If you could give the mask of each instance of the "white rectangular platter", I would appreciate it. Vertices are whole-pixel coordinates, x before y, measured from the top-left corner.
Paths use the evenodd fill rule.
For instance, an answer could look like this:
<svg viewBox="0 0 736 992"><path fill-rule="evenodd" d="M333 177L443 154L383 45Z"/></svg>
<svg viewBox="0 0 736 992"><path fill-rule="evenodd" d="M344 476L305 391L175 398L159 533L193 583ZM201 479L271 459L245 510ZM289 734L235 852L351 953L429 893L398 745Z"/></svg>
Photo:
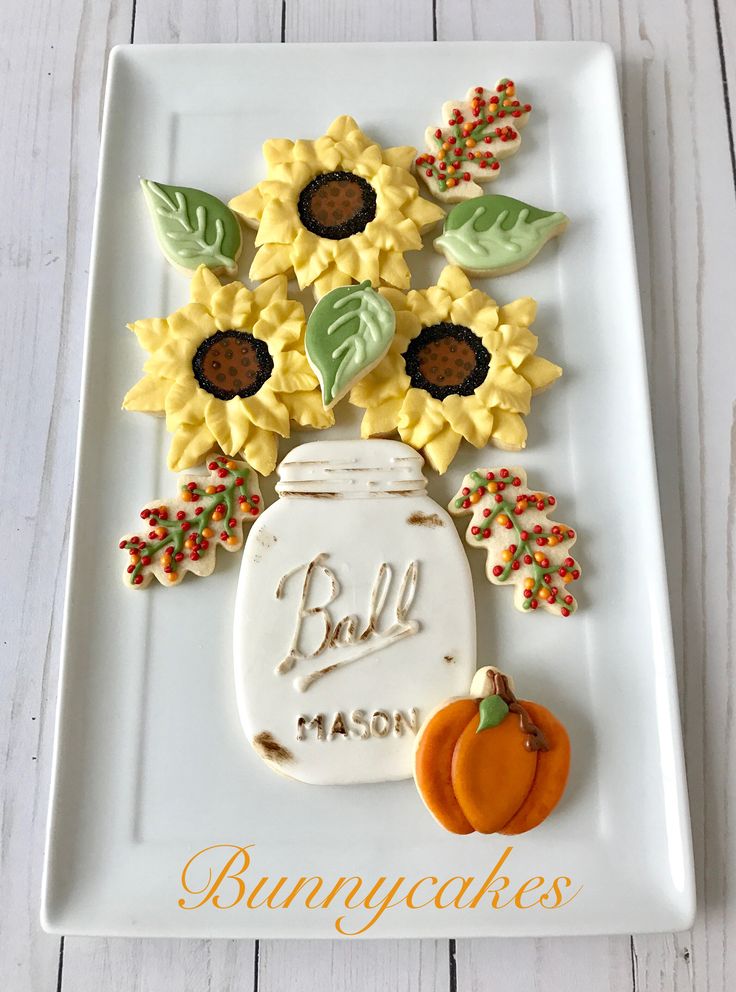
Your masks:
<svg viewBox="0 0 736 992"><path fill-rule="evenodd" d="M337 936L336 918L348 932L361 929L374 913L335 905L315 910L296 898L288 909L201 906L195 912L180 879L188 858L211 845L252 845L243 884L251 890L259 879L359 876L366 881L474 876L477 889L510 845L501 873L510 879L503 898L486 895L475 908L393 905L364 932L366 936L447 936L584 934L685 929L695 914L692 855L622 128L613 56L598 43L492 43L139 47L114 50L109 73L90 286L72 540L42 914L43 925L54 932L232 937ZM164 465L168 440L162 420L120 412L121 397L138 377L143 356L124 324L139 317L167 314L188 299L187 281L157 253L137 176L206 189L226 200L262 178L261 142L271 136L318 137L337 114L349 113L383 145L421 144L425 126L437 120L443 102L510 75L535 107L519 156L509 161L494 189L570 215L571 228L524 271L476 283L502 303L527 294L539 300L540 353L565 367L563 380L534 403L527 450L515 456L463 447L445 478L430 475L430 493L445 506L467 470L506 462L526 467L532 484L553 493L580 537L576 550L585 570L579 613L568 620L514 611L511 590L492 588L483 576L484 554L471 554L478 618L479 664L495 664L513 674L524 695L548 705L568 725L573 747L571 778L562 804L540 828L516 838L446 835L423 808L411 781L356 787L310 787L276 776L256 757L241 732L232 683L232 618L240 556L221 555L212 578L188 578L179 589L133 593L122 584L123 555L116 546L145 502L172 493L175 480ZM575 898L556 908L518 908L512 893L535 876L570 879ZM415 288L431 284L443 265L427 238L424 252L408 256ZM330 438L357 436L358 419L343 402ZM243 279L254 250L250 233L240 262ZM266 503L274 499L272 479L263 486ZM314 437L306 431L280 450ZM206 886L205 868L189 887Z"/></svg>

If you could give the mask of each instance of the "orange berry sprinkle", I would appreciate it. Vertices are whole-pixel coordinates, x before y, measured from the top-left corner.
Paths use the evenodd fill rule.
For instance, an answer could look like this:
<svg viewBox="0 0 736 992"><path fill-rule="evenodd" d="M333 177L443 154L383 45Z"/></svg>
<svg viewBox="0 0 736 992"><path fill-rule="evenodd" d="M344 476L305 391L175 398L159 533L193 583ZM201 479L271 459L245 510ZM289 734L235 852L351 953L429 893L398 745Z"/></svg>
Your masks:
<svg viewBox="0 0 736 992"><path fill-rule="evenodd" d="M547 588L543 586L538 590L538 595L540 599L545 600L549 598L551 592Z"/></svg>
<svg viewBox="0 0 736 992"><path fill-rule="evenodd" d="M512 552L508 549L504 549L501 554L501 558L504 562L508 562L512 560L513 556Z"/></svg>
<svg viewBox="0 0 736 992"><path fill-rule="evenodd" d="M524 588L527 589L533 589L533 588L535 584L534 579L530 578L526 578L524 582Z"/></svg>
<svg viewBox="0 0 736 992"><path fill-rule="evenodd" d="M219 511L214 511L211 518L214 521L219 521L223 519L224 515L224 514Z"/></svg>
<svg viewBox="0 0 736 992"><path fill-rule="evenodd" d="M238 538L234 535L230 535L227 539L227 544L231 546L235 546L239 544L239 542Z"/></svg>
<svg viewBox="0 0 736 992"><path fill-rule="evenodd" d="M184 502L191 502L194 498L190 491L186 489L184 489L181 494L181 500Z"/></svg>
<svg viewBox="0 0 736 992"><path fill-rule="evenodd" d="M228 460L226 463L226 467L231 470L235 469L236 467L236 462L232 460Z"/></svg>
<svg viewBox="0 0 736 992"><path fill-rule="evenodd" d="M476 143L475 139L468 137L466 141L466 146L470 148L471 148L475 147Z"/></svg>
<svg viewBox="0 0 736 992"><path fill-rule="evenodd" d="M177 581L178 577L178 573L173 571L167 574L167 578L170 583L173 583Z"/></svg>
<svg viewBox="0 0 736 992"><path fill-rule="evenodd" d="M500 513L496 519L499 526L504 527L509 523L508 518L506 514Z"/></svg>
<svg viewBox="0 0 736 992"><path fill-rule="evenodd" d="M452 177L450 177L447 181L447 187L452 188L456 186L457 184L457 180Z"/></svg>
<svg viewBox="0 0 736 992"><path fill-rule="evenodd" d="M539 563L543 560L545 556L542 552L538 551L534 553L534 559Z"/></svg>
<svg viewBox="0 0 736 992"><path fill-rule="evenodd" d="M213 485L211 485L206 487L205 492L210 495L216 493L216 487Z"/></svg>
<svg viewBox="0 0 736 992"><path fill-rule="evenodd" d="M490 493L495 494L497 491L498 487L496 482L492 481L490 483L489 481L487 488Z"/></svg>
<svg viewBox="0 0 736 992"><path fill-rule="evenodd" d="M566 575L562 577L562 579L563 583L568 584L573 581L574 581L573 577L571 573L567 573Z"/></svg>
<svg viewBox="0 0 736 992"><path fill-rule="evenodd" d="M214 536L214 532L210 527L206 527L201 531L203 538L209 539Z"/></svg>
<svg viewBox="0 0 736 992"><path fill-rule="evenodd" d="M471 504L475 504L479 502L481 498L480 494L477 492L473 492L469 498Z"/></svg>

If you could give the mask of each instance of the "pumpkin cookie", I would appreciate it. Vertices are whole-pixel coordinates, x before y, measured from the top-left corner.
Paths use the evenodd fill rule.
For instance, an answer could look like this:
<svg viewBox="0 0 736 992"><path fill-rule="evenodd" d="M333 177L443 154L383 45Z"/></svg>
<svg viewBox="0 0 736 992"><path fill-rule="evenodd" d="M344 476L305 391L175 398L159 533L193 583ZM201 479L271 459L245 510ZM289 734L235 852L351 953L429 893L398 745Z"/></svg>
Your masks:
<svg viewBox="0 0 736 992"><path fill-rule="evenodd" d="M517 699L507 676L490 666L479 670L473 679L469 697L451 700L437 708L424 723L416 740L414 774L418 790L426 806L441 826L453 833L466 834L474 832L514 835L533 829L549 816L564 793L569 770L570 744L566 729L549 710L537 703Z"/></svg>

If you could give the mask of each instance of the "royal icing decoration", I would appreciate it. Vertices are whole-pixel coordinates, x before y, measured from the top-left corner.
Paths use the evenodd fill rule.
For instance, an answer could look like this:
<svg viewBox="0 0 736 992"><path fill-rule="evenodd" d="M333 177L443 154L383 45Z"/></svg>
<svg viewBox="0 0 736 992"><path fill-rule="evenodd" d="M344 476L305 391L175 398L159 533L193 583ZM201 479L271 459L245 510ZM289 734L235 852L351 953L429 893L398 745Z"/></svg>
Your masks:
<svg viewBox="0 0 736 992"><path fill-rule="evenodd" d="M535 702L517 699L509 678L493 667L484 667L475 674L468 697L452 699L438 707L425 722L416 741L414 773L418 790L426 806L441 826L452 833L467 834L474 832L514 835L526 832L542 823L561 799L567 783L570 759L570 742L565 728L549 710Z"/></svg>
<svg viewBox="0 0 736 992"><path fill-rule="evenodd" d="M123 578L126 584L133 588L145 588L154 577L163 585L172 586L180 583L188 571L200 576L210 575L214 571L217 546L229 551L238 551L243 545L243 525L252 523L261 510L261 498L256 475L246 464L222 456L210 461L206 472L180 475L178 494L172 499L148 503L140 511L141 527L137 532L125 535L119 542L119 548L127 552L128 562Z"/></svg>
<svg viewBox="0 0 736 992"><path fill-rule="evenodd" d="M570 589L581 576L580 564L569 554L577 535L568 525L555 522L548 517L556 505L555 496L528 487L526 473L520 468L497 468L492 470L480 469L467 475L462 486L448 507L455 516L473 514L466 532L466 541L472 547L485 550L487 554L486 574L494 585L514 585L514 603L518 610L531 612L541 607L557 615L568 617L578 608Z"/></svg>
<svg viewBox="0 0 736 992"><path fill-rule="evenodd" d="M384 148L362 132L353 117L343 116L334 119L326 134L315 140L270 139L262 146L268 170L264 181L230 201L230 208L257 231L257 251L250 270L250 279L260 280L277 273L294 274L301 289L313 285L317 299L336 287L366 280L377 286L383 283L408 288L411 276L403 253L422 249L422 234L444 217L440 207L420 197L418 185L410 170L417 150L409 147Z"/></svg>
<svg viewBox="0 0 736 992"><path fill-rule="evenodd" d="M371 287L367 280L356 286L340 287L330 292L317 303L308 320L305 340L306 356L320 383L325 408L330 409L362 378L376 366L386 353L394 337L396 322L394 310L388 302Z"/></svg>
<svg viewBox="0 0 736 992"><path fill-rule="evenodd" d="M460 266L468 273L478 276L491 276L511 273L527 265L550 239L562 233L568 225L568 218L562 213L545 211L508 196L491 194L464 201L453 208L446 218L442 235L434 240L434 248L450 262Z"/></svg>
<svg viewBox="0 0 736 992"><path fill-rule="evenodd" d="M501 160L517 153L521 143L519 130L526 125L532 108L530 104L521 102L517 97L514 82L504 78L499 81L493 91L479 86L469 90L464 100L445 103L441 112L447 126L428 128L425 135L427 152L416 159L417 173L437 198L447 202L456 202L479 195L483 191L479 184L493 181L500 174Z"/></svg>
<svg viewBox="0 0 736 992"><path fill-rule="evenodd" d="M465 690L475 668L475 623L472 585L467 560L450 517L426 495L421 456L398 441L318 441L293 449L279 466L278 500L257 520L246 544L235 610L235 672L238 703L245 734L258 755L280 772L305 782L327 784L389 780L410 776L414 738L422 720L444 697Z"/></svg>
<svg viewBox="0 0 736 992"><path fill-rule="evenodd" d="M430 465L442 475L455 457L463 438L478 449L490 443L505 449L518 449L526 446L527 430L523 418L529 411L532 396L552 384L562 373L562 368L535 354L539 340L530 329L536 315L536 302L528 296L500 306L491 298L473 287L459 266L445 266L436 285L404 294L385 288L380 291L396 312L396 334L383 360L351 389L349 402L366 410L360 427L363 437L388 434L396 430L404 442L422 451Z"/></svg>
<svg viewBox="0 0 736 992"><path fill-rule="evenodd" d="M216 273L232 276L237 273L237 263L242 247L242 234L238 219L227 206L211 194L192 188L160 184L148 179L140 180L159 244L165 256L172 264L188 273L194 273L201 263Z"/></svg>

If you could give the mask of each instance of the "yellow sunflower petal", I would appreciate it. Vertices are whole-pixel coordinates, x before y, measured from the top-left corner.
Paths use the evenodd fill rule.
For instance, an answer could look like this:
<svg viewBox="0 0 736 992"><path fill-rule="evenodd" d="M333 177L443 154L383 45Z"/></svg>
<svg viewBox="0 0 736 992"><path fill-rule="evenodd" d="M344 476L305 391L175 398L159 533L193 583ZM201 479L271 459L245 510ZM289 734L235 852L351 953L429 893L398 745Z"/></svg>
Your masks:
<svg viewBox="0 0 736 992"><path fill-rule="evenodd" d="M272 277L257 287L254 292L254 296L256 307L259 313L275 301L287 300L287 279L285 275L280 274Z"/></svg>
<svg viewBox="0 0 736 992"><path fill-rule="evenodd" d="M438 286L432 286L425 290L412 290L407 295L408 304L412 312L416 315L423 326L428 326L446 320L449 316L452 299L445 289Z"/></svg>
<svg viewBox="0 0 736 992"><path fill-rule="evenodd" d="M221 288L221 284L218 278L203 263L197 269L190 283L190 299L192 303L197 303L209 308L212 296Z"/></svg>
<svg viewBox="0 0 736 992"><path fill-rule="evenodd" d="M496 410L494 414L494 420L491 441L497 446L507 450L518 450L524 448L526 444L527 430L523 419L519 414Z"/></svg>
<svg viewBox="0 0 736 992"><path fill-rule="evenodd" d="M410 313L406 295L399 290L392 287L381 287L378 291L391 305L397 313L397 321L401 313Z"/></svg>
<svg viewBox="0 0 736 992"><path fill-rule="evenodd" d="M173 433L181 424L201 424L205 419L206 408L211 397L197 385L196 381L191 376L172 383L167 395L165 405L167 429Z"/></svg>
<svg viewBox="0 0 736 992"><path fill-rule="evenodd" d="M530 356L520 365L517 371L528 382L535 393L545 389L561 376L564 371L559 366L541 357L535 356Z"/></svg>
<svg viewBox="0 0 736 992"><path fill-rule="evenodd" d="M253 326L253 333L255 337L266 342L272 356L288 348L299 347L302 343L305 326L304 311L302 305L296 301L285 299L274 301L262 310L259 318Z"/></svg>
<svg viewBox="0 0 736 992"><path fill-rule="evenodd" d="M335 141L340 141L346 138L352 132L361 130L353 117L346 115L341 115L333 120L327 129L327 135Z"/></svg>
<svg viewBox="0 0 736 992"><path fill-rule="evenodd" d="M293 161L294 142L288 139L277 138L266 140L262 147L262 153L267 164L274 165Z"/></svg>
<svg viewBox="0 0 736 992"><path fill-rule="evenodd" d="M487 332L495 330L498 324L498 309L493 300L478 290L472 290L457 299L453 300L450 310L450 315L453 322L470 327L481 336Z"/></svg>
<svg viewBox="0 0 736 992"><path fill-rule="evenodd" d="M342 286L350 285L353 281L352 277L347 273L342 271L335 265L330 265L321 276L316 279L313 285L315 297L319 299L333 289Z"/></svg>
<svg viewBox="0 0 736 992"><path fill-rule="evenodd" d="M298 214L294 204L287 204L274 200L269 200L265 204L260 223L256 243L257 247L266 243L290 243L296 235L301 226Z"/></svg>
<svg viewBox="0 0 736 992"><path fill-rule="evenodd" d="M471 291L472 287L468 278L464 272L459 266L449 265L442 270L438 280L437 285L445 290L455 301Z"/></svg>
<svg viewBox="0 0 736 992"><path fill-rule="evenodd" d="M485 446L488 442L493 426L493 415L482 402L476 394L468 396L451 395L445 398L442 403L445 416L454 431L462 436L471 444L477 448Z"/></svg>
<svg viewBox="0 0 736 992"><path fill-rule="evenodd" d="M233 445L232 432L228 413L231 402L236 406L238 398L234 400L225 401L216 397L210 397L206 405L204 418L208 429L224 453L230 455L238 454L239 447Z"/></svg>
<svg viewBox="0 0 736 992"><path fill-rule="evenodd" d="M535 300L529 297L523 297L501 307L500 306L499 315L500 322L504 324L516 324L527 327L533 323L536 316L537 308L537 304Z"/></svg>
<svg viewBox="0 0 736 992"><path fill-rule="evenodd" d="M498 330L505 356L515 369L531 355L535 352L538 344L538 339L528 328L520 325L501 324Z"/></svg>
<svg viewBox="0 0 736 992"><path fill-rule="evenodd" d="M355 132L337 146L343 160L345 167L368 180L372 180L383 165L382 151L380 146L371 143L362 132Z"/></svg>
<svg viewBox="0 0 736 992"><path fill-rule="evenodd" d="M290 433L289 420L289 411L285 405L266 384L254 395L242 399L242 404L252 422L261 429L275 432L284 437L288 437Z"/></svg>
<svg viewBox="0 0 736 992"><path fill-rule="evenodd" d="M196 302L185 305L170 315L168 319L170 333L174 338L197 345L216 330L215 321L209 309L209 298L207 306ZM213 275L217 283L217 290L221 288L219 283Z"/></svg>
<svg viewBox="0 0 736 992"><path fill-rule="evenodd" d="M497 408L514 412L529 413L532 391L531 387L524 377L514 370L511 365L501 361L497 354L492 357L490 369L485 381L476 389L475 393L483 404L488 408Z"/></svg>
<svg viewBox="0 0 736 992"><path fill-rule="evenodd" d="M227 402L227 415L230 432L231 449L234 454L242 450L247 439L253 431L257 431L243 406L241 398L237 397Z"/></svg>
<svg viewBox="0 0 736 992"><path fill-rule="evenodd" d="M408 266L400 252L386 251L381 251L379 264L380 274L380 279L399 289L408 289L411 279L411 275Z"/></svg>
<svg viewBox="0 0 736 992"><path fill-rule="evenodd" d="M315 388L318 382L304 354L294 349L280 352L273 356L274 368L269 379L269 387L277 393L288 393L300 391L308 391Z"/></svg>
<svg viewBox="0 0 736 992"><path fill-rule="evenodd" d="M361 436L365 438L393 433L397 429L398 421L403 401L401 397L388 399L377 405L366 410L361 425Z"/></svg>
<svg viewBox="0 0 736 992"><path fill-rule="evenodd" d="M172 386L172 381L153 375L144 375L128 392L123 399L122 406L126 410L143 412L158 413L163 411L167 394Z"/></svg>
<svg viewBox="0 0 736 992"><path fill-rule="evenodd" d="M165 342L169 333L169 328L168 321L163 318L152 318L150 319L142 319L127 325L130 330L134 332L141 347L148 352L153 352Z"/></svg>
<svg viewBox="0 0 736 992"><path fill-rule="evenodd" d="M214 439L206 424L201 423L196 425L183 425L178 428L172 438L168 456L168 466L173 471L181 471L195 466L203 460L204 455L214 447Z"/></svg>
<svg viewBox="0 0 736 992"><path fill-rule="evenodd" d="M384 220L388 212L392 210L402 210L417 196L417 185L410 173L403 169L384 165L376 173L372 180L372 184L378 193L377 212L377 217Z"/></svg>
<svg viewBox="0 0 736 992"><path fill-rule="evenodd" d="M252 226L257 226L264 208L264 199L260 189L256 186L230 200L228 205L231 210Z"/></svg>
<svg viewBox="0 0 736 992"><path fill-rule="evenodd" d="M275 275L283 273L288 274L292 271L291 245L267 244L259 248L255 255L249 271L250 280L257 281L265 280Z"/></svg>
<svg viewBox="0 0 736 992"><path fill-rule="evenodd" d="M397 146L383 149L383 159L385 163L391 166L410 170L416 154L416 148L409 146Z"/></svg>
<svg viewBox="0 0 736 992"><path fill-rule="evenodd" d="M441 402L433 397L423 390L415 388L409 388L404 398L398 421L398 429L402 439L413 447L421 449L444 428L447 422Z"/></svg>
<svg viewBox="0 0 736 992"><path fill-rule="evenodd" d="M389 399L403 396L410 386L410 381L405 372L405 366L403 357L395 351L390 351L376 367L353 386L350 395L350 402L355 405L363 407L373 407Z"/></svg>
<svg viewBox="0 0 736 992"><path fill-rule="evenodd" d="M213 296L211 302L211 309L218 330L240 329L246 326L251 312L253 300L253 294L241 282L234 282L220 288Z"/></svg>
<svg viewBox="0 0 736 992"><path fill-rule="evenodd" d="M444 218L445 214L443 209L437 205L417 195L413 197L404 205L403 210L404 214L416 224L421 232L427 231L433 227Z"/></svg>
<svg viewBox="0 0 736 992"><path fill-rule="evenodd" d="M290 418L302 427L312 427L320 429L329 427L334 424L334 415L332 410L325 410L319 390L292 392L281 396L282 401L289 411Z"/></svg>
<svg viewBox="0 0 736 992"><path fill-rule="evenodd" d="M173 338L149 356L143 367L144 372L167 379L174 380L191 369L191 361L196 347L185 338Z"/></svg>
<svg viewBox="0 0 736 992"><path fill-rule="evenodd" d="M460 445L461 437L451 426L447 425L439 434L424 446L423 453L430 466L441 475L445 473L455 456Z"/></svg>
<svg viewBox="0 0 736 992"><path fill-rule="evenodd" d="M389 252L401 252L422 249L422 239L417 227L411 220L404 218L401 212L397 210L374 220L366 229L365 236L371 243L380 249Z"/></svg>
<svg viewBox="0 0 736 992"><path fill-rule="evenodd" d="M251 467L262 476L268 476L273 472L276 464L278 452L278 436L270 432L254 428L249 434L243 445L243 452L246 460Z"/></svg>

